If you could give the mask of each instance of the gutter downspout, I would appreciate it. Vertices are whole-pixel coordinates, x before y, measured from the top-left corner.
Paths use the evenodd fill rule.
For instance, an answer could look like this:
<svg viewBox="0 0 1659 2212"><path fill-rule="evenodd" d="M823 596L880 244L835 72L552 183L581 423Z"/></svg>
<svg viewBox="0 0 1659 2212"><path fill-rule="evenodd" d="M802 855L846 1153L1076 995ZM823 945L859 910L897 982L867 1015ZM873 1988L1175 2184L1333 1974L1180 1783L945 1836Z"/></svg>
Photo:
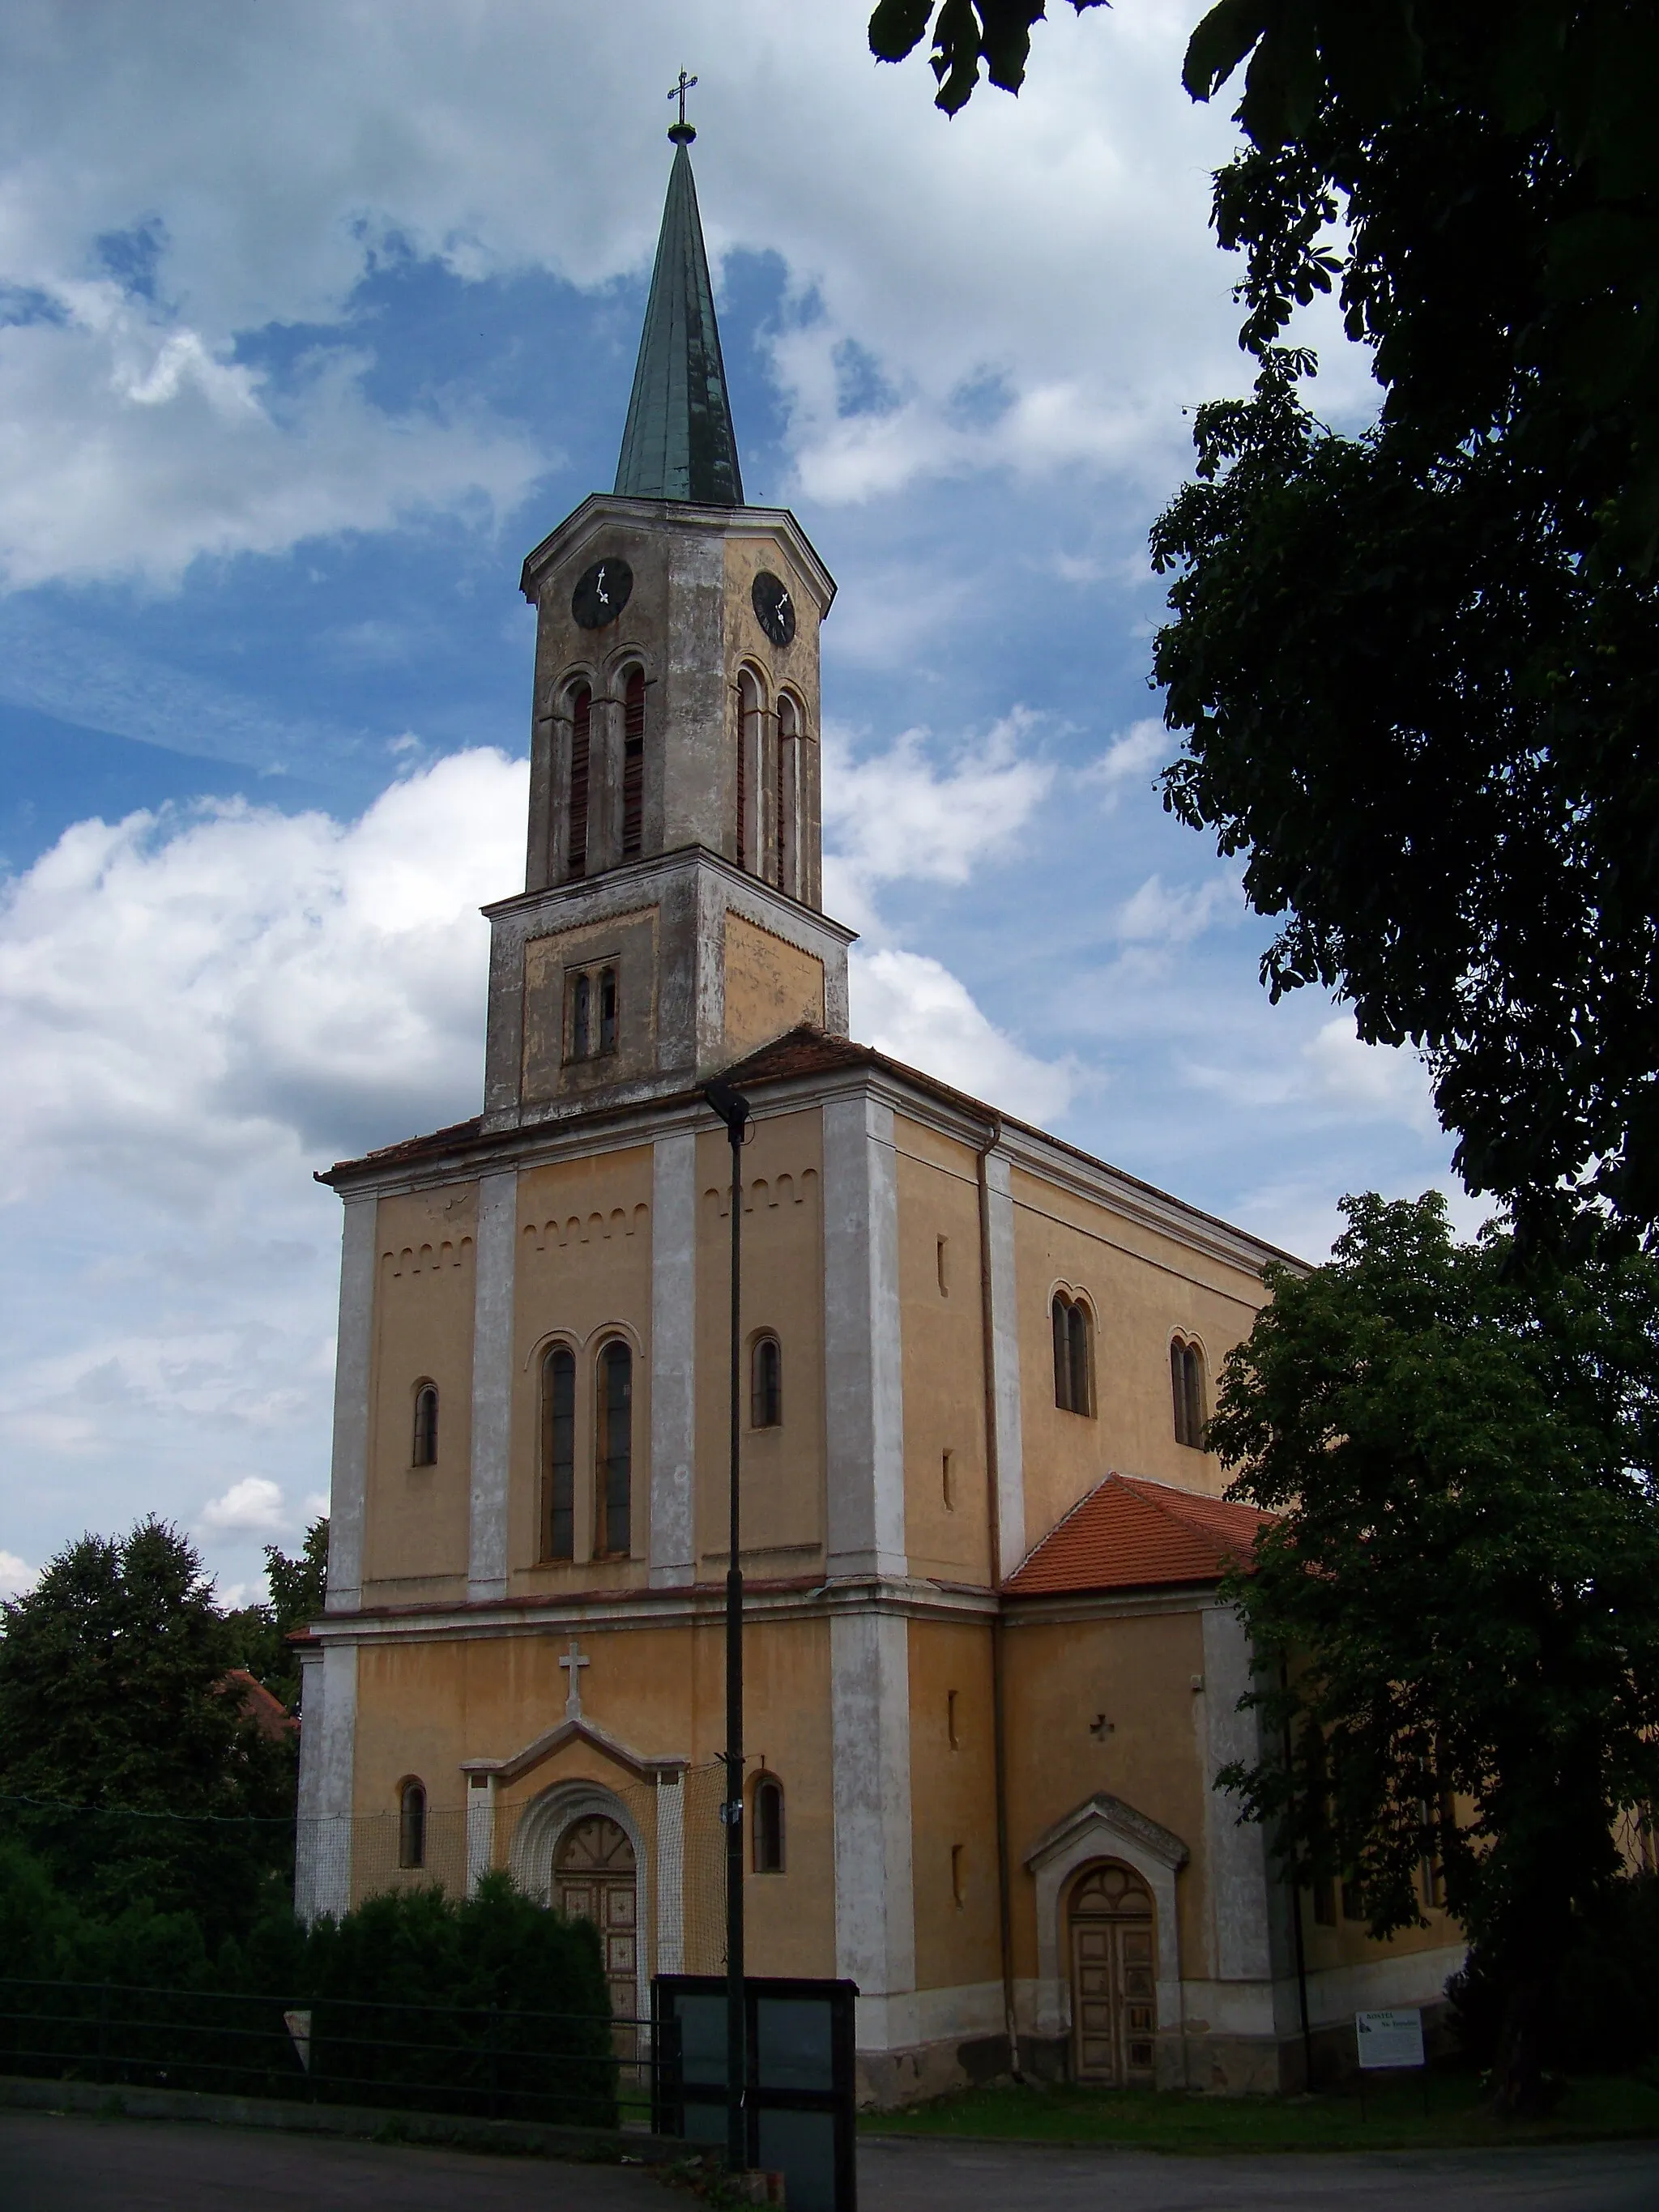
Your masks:
<svg viewBox="0 0 1659 2212"><path fill-rule="evenodd" d="M1002 1116L994 1113L988 1135L975 1156L980 1242L983 1393L990 1577L995 1607L991 1623L991 1652L995 1832L1000 1949L1005 2023L1011 2071L1015 2082L1023 2081L1015 2004L1006 1781L1006 1742L1001 1587L1002 1568L1000 1519L1000 1468L994 1360L994 1321L993 1314L988 1174L988 1157L1003 1139Z"/></svg>

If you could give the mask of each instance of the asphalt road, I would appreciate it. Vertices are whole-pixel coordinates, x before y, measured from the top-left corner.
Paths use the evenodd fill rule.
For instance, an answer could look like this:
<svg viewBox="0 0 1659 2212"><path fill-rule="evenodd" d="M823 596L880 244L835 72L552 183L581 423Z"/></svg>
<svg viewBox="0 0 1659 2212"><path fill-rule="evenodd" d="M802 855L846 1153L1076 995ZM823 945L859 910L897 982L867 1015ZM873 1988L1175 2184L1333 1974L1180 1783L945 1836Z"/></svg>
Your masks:
<svg viewBox="0 0 1659 2212"><path fill-rule="evenodd" d="M1324 2206L1353 2206L1359 2212L1659 2212L1659 2145L1505 2152L1187 2159L1130 2153L905 2142L861 2147L860 2212L1316 2212ZM0 2111L0 2212L695 2212L696 2200L667 2192L642 2169L586 2166L228 2129Z"/></svg>

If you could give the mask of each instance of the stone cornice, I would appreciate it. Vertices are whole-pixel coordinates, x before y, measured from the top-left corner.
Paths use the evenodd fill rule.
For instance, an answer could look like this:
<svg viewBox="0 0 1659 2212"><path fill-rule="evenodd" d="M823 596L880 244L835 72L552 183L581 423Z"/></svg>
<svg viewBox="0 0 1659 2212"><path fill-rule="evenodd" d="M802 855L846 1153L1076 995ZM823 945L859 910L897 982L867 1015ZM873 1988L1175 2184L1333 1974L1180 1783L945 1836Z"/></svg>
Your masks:
<svg viewBox="0 0 1659 2212"><path fill-rule="evenodd" d="M783 543L817 598L820 619L828 613L836 593L835 581L795 516L788 509L745 506L729 508L595 493L587 498L524 559L520 586L526 599L535 604L542 575L548 568L577 552L607 524L622 523L653 530L667 523L677 528L739 539L769 533Z"/></svg>

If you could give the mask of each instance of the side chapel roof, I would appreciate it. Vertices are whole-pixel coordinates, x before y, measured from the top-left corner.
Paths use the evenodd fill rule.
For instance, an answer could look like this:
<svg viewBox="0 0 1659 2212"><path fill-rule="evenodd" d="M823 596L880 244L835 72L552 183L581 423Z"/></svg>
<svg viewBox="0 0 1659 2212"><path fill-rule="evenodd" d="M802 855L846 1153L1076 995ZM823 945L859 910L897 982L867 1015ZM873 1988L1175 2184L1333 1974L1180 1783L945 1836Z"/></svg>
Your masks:
<svg viewBox="0 0 1659 2212"><path fill-rule="evenodd" d="M688 143L691 127L682 125L669 135L678 139L614 490L617 495L729 507L744 504L739 465Z"/></svg>
<svg viewBox="0 0 1659 2212"><path fill-rule="evenodd" d="M1234 1563L1249 1560L1259 1530L1271 1517L1245 1505L1181 1491L1159 1482L1113 1473L1089 1492L1030 1553L1003 1586L1011 1597L1217 1582Z"/></svg>

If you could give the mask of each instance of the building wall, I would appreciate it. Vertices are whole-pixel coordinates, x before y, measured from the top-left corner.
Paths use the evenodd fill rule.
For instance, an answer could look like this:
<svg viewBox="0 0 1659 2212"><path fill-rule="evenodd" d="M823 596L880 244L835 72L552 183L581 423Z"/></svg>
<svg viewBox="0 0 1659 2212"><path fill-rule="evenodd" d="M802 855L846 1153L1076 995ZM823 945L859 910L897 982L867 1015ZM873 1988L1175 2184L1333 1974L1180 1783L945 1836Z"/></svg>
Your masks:
<svg viewBox="0 0 1659 2212"><path fill-rule="evenodd" d="M382 1198L377 1210L377 1259L371 1364L369 1444L365 1504L363 1575L378 1603L454 1595L464 1589L467 1570L470 1440L477 1185L468 1183ZM412 1466L414 1405L416 1386L429 1379L440 1394L437 1462L429 1468Z"/></svg>
<svg viewBox="0 0 1659 2212"><path fill-rule="evenodd" d="M741 1505L744 1572L759 1577L794 1577L821 1565L824 1533L823 1294L821 1115L817 1109L757 1120L744 1150ZM728 1540L727 1511L731 1152L723 1132L697 1138L698 1233L696 1299L698 1479L696 1525L700 1579L724 1573ZM777 1334L782 1359L782 1423L775 1428L755 1430L750 1421L752 1345L762 1330Z"/></svg>
<svg viewBox="0 0 1659 2212"><path fill-rule="evenodd" d="M986 1488L984 1360L978 1194L974 1150L902 1116L896 1118L905 1478L906 1547L912 1574L983 1585L990 1581L989 1508ZM943 1461L950 1454L949 1490Z"/></svg>
<svg viewBox="0 0 1659 2212"><path fill-rule="evenodd" d="M990 1634L988 1624L912 1620L909 1629L910 1745L916 1988L923 1991L998 1982L1000 1973L997 1883Z"/></svg>
<svg viewBox="0 0 1659 2212"><path fill-rule="evenodd" d="M528 1170L519 1176L509 1503L510 1588L518 1596L642 1584L646 1579L650 1484L651 1148L641 1146ZM592 1559L598 1480L596 1409L597 1364L603 1345L618 1334L634 1349L632 1411L632 1558ZM575 1352L575 1559L565 1565L541 1561L541 1369L543 1358L556 1340L568 1343Z"/></svg>

